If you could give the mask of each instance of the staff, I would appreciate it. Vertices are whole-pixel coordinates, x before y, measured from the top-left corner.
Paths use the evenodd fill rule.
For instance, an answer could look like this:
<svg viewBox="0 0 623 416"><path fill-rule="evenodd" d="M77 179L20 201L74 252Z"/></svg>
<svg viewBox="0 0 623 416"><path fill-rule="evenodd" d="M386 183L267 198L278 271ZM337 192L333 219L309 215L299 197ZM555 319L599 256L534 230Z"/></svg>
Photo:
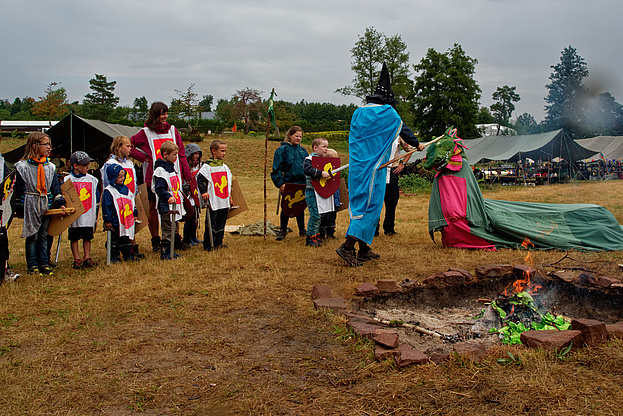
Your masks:
<svg viewBox="0 0 623 416"><path fill-rule="evenodd" d="M382 169L399 160L401 160L410 155L418 151L418 148L400 155L389 161L381 165L378 169ZM424 144L424 148L438 141L445 136L443 135L442 135L429 142Z"/></svg>

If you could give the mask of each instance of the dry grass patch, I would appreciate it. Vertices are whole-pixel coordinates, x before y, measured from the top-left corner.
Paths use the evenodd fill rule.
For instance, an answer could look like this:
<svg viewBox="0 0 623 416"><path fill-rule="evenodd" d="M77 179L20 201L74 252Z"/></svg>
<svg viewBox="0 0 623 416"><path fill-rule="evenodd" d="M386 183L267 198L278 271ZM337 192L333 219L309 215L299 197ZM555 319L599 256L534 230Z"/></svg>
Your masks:
<svg viewBox="0 0 623 416"><path fill-rule="evenodd" d="M611 342L598 349L586 349L564 357L512 347L496 349L477 365L456 359L441 367L433 364L399 370L389 362L373 362L371 344L347 331L341 319L313 309L309 295L314 284L327 284L335 294L349 299L358 283L389 277L419 279L449 267L473 268L484 263L523 263L526 252L514 250L491 252L444 249L430 240L427 230L428 194L401 198L398 208L398 236L376 238L374 247L383 257L360 268L347 268L334 251L342 240L332 241L318 249L304 248L304 238L290 235L282 243L270 238L225 236L229 249L210 253L194 248L175 261L163 262L151 252L143 262L101 266L91 271L73 271L68 243L62 243L60 267L52 278L24 276L16 283L0 286L0 375L4 388L0 401L2 415L162 414L207 415L246 414L348 415L427 414L470 415L527 413L536 415L617 414L623 401L621 342ZM498 199L561 202L596 202L608 207L622 223L623 217L617 197L623 190L621 181L528 188L493 189L484 195ZM239 180L250 209L228 223L247 224L263 219L263 139L228 139L228 163ZM620 252L608 253L573 253L561 266L601 267L615 277L623 277L616 265L623 262ZM10 231L12 264L24 273L23 240L19 238L20 221ZM561 259L564 252L532 252L537 268ZM276 224L276 189L269 183L268 219ZM104 235L98 232L94 244L94 258L104 262ZM338 214L338 233L343 236L348 222L346 212ZM147 230L137 235L144 252L150 247ZM498 363L498 359L508 357L510 350L517 362ZM270 142L269 158L278 143ZM200 144L207 155L207 142Z"/></svg>

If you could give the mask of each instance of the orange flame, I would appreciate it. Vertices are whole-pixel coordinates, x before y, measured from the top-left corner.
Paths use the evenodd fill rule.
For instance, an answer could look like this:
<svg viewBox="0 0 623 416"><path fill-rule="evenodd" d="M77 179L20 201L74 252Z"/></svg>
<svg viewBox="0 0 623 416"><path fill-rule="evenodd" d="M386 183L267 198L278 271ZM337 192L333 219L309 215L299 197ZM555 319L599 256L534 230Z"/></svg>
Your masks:
<svg viewBox="0 0 623 416"><path fill-rule="evenodd" d="M511 296L517 293L526 292L531 295L538 292L538 290L543 287L531 281L530 271L524 271L523 278L519 279L512 283L507 286L503 292L503 296ZM534 244L527 238L525 238L521 245L522 247L526 249L530 246L534 247ZM531 252L525 257L525 262L529 264L533 264L534 263L532 259Z"/></svg>

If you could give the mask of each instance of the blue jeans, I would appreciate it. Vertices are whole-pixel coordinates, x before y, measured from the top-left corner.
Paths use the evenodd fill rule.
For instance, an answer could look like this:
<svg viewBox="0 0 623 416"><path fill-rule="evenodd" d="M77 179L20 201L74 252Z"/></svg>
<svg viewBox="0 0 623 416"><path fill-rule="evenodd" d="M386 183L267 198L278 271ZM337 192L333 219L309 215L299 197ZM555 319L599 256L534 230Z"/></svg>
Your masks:
<svg viewBox="0 0 623 416"><path fill-rule="evenodd" d="M312 189L306 188L305 193L305 197L308 208L309 214L308 224L307 229L307 236L313 236L319 233L320 220L320 216L318 212L318 207L316 201L315 191Z"/></svg>
<svg viewBox="0 0 623 416"><path fill-rule="evenodd" d="M37 233L28 237L26 237L25 246L26 261L29 268L35 266L42 266L47 265L49 260L47 248L48 244L48 228L50 221L50 216L43 216L41 225Z"/></svg>

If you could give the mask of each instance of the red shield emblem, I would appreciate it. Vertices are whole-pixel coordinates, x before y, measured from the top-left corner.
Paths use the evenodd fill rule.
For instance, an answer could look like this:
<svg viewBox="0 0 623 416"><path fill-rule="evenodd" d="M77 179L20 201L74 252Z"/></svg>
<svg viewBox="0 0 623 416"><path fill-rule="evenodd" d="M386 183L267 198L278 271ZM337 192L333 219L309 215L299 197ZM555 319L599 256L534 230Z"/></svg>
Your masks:
<svg viewBox="0 0 623 416"><path fill-rule="evenodd" d="M327 179L313 180L312 178L312 185L317 193L324 198L329 198L339 189L340 183L340 171L332 177ZM340 167L340 158L326 157L319 157L315 156L311 158L312 166L322 171L328 172L336 169Z"/></svg>
<svg viewBox="0 0 623 416"><path fill-rule="evenodd" d="M131 199L122 197L116 200L119 213L120 221L126 229L130 228L134 223L134 216L133 212L134 210Z"/></svg>
<svg viewBox="0 0 623 416"><path fill-rule="evenodd" d="M134 176L134 169L130 168L128 168L124 170L126 170L126 174L124 184L128 187L130 191L134 194L136 193L136 182Z"/></svg>
<svg viewBox="0 0 623 416"><path fill-rule="evenodd" d="M156 157L156 159L160 159L162 158L161 151L160 149L163 143L167 141L173 141L172 138L156 138L158 139L154 139L153 143Z"/></svg>
<svg viewBox="0 0 623 416"><path fill-rule="evenodd" d="M282 197L281 206L282 212L289 217L295 217L304 212L304 211L307 206L305 199L305 184L298 184L286 183L285 186Z"/></svg>
<svg viewBox="0 0 623 416"><path fill-rule="evenodd" d="M172 193L176 200L176 204L181 204L182 202L180 192L180 188L181 186L179 178L176 174L175 176L171 176L170 178Z"/></svg>
<svg viewBox="0 0 623 416"><path fill-rule="evenodd" d="M74 187L75 188L80 200L84 207L85 212L89 211L92 206L92 183L88 182L72 182Z"/></svg>
<svg viewBox="0 0 623 416"><path fill-rule="evenodd" d="M212 181L214 185L214 190L216 197L223 199L229 198L229 190L226 171L221 171L217 172L211 172Z"/></svg>
<svg viewBox="0 0 623 416"><path fill-rule="evenodd" d="M192 198L194 202L196 207L200 207L201 203L197 183L196 176L198 172L199 171L192 171L191 174L190 188L191 192L191 198Z"/></svg>

